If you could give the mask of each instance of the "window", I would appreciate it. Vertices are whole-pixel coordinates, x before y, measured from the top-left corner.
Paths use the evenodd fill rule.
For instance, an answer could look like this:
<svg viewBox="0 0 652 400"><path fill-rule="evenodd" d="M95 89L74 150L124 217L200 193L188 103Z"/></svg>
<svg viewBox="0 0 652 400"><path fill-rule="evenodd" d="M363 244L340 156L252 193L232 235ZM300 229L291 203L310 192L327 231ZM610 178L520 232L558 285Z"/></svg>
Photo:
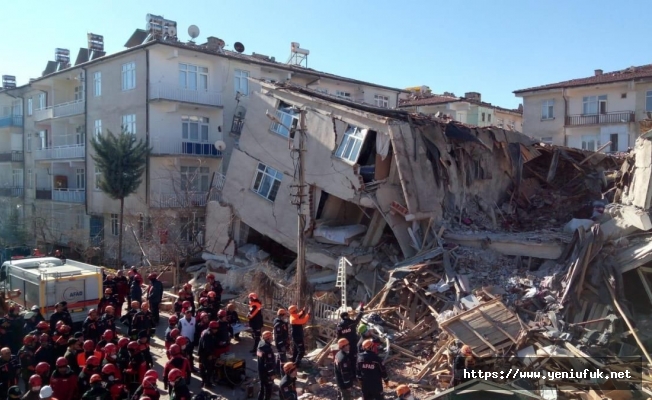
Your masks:
<svg viewBox="0 0 652 400"><path fill-rule="evenodd" d="M94 129L93 133L96 139L97 138L102 134L102 120L100 119L94 121Z"/></svg>
<svg viewBox="0 0 652 400"><path fill-rule="evenodd" d="M553 143L553 137L543 137L539 140L543 143L552 145Z"/></svg>
<svg viewBox="0 0 652 400"><path fill-rule="evenodd" d="M652 112L652 91L647 91L646 94L646 111L651 112Z"/></svg>
<svg viewBox="0 0 652 400"><path fill-rule="evenodd" d="M541 119L544 120L549 119L553 119L554 117L554 100L546 100L542 102L542 104Z"/></svg>
<svg viewBox="0 0 652 400"><path fill-rule="evenodd" d="M598 135L582 135L581 140L582 140L581 144L581 148L584 150L596 151L601 145Z"/></svg>
<svg viewBox="0 0 652 400"><path fill-rule="evenodd" d="M627 98L627 93L621 93L621 99L623 99Z"/></svg>
<svg viewBox="0 0 652 400"><path fill-rule="evenodd" d="M482 122L485 122L485 113L483 113L485 112L481 113L481 118Z"/></svg>
<svg viewBox="0 0 652 400"><path fill-rule="evenodd" d="M100 73L99 71L94 73L94 96L97 97L101 96L101 71Z"/></svg>
<svg viewBox="0 0 652 400"><path fill-rule="evenodd" d="M84 145L86 140L86 129L84 125L81 125L76 128L75 140L77 145Z"/></svg>
<svg viewBox="0 0 652 400"><path fill-rule="evenodd" d="M118 214L110 214L111 233L114 237L119 235L119 225Z"/></svg>
<svg viewBox="0 0 652 400"><path fill-rule="evenodd" d="M12 170L12 186L15 187L23 187L23 169L16 169Z"/></svg>
<svg viewBox="0 0 652 400"><path fill-rule="evenodd" d="M27 113L30 117L32 115L33 111L33 100L31 96L27 101Z"/></svg>
<svg viewBox="0 0 652 400"><path fill-rule="evenodd" d="M124 132L130 134L135 135L136 133L136 115L134 114L131 114L127 115L123 115L122 118L122 128Z"/></svg>
<svg viewBox="0 0 652 400"><path fill-rule="evenodd" d="M207 192L209 188L209 167L195 167L181 166L180 170L181 174L181 190L185 192Z"/></svg>
<svg viewBox="0 0 652 400"><path fill-rule="evenodd" d="M338 90L336 92L336 96L342 98L349 99L349 101L351 97L351 93Z"/></svg>
<svg viewBox="0 0 652 400"><path fill-rule="evenodd" d="M85 169L83 168L77 168L76 171L76 188L79 189L85 189Z"/></svg>
<svg viewBox="0 0 652 400"><path fill-rule="evenodd" d="M32 134L28 133L27 137L26 150L27 152L31 152L31 151Z"/></svg>
<svg viewBox="0 0 652 400"><path fill-rule="evenodd" d="M76 101L80 101L84 99L84 86L81 85L74 88L74 100Z"/></svg>
<svg viewBox="0 0 652 400"><path fill-rule="evenodd" d="M41 110L46 108L46 93L40 93L38 96L38 109Z"/></svg>
<svg viewBox="0 0 652 400"><path fill-rule="evenodd" d="M135 62L131 62L122 65L122 90L124 91L134 89L136 85Z"/></svg>
<svg viewBox="0 0 652 400"><path fill-rule="evenodd" d="M190 242L196 241L202 244L201 242L203 234L203 230L205 225L205 216L198 216L194 218L182 217L180 219L181 228L180 226L180 233L181 239Z"/></svg>
<svg viewBox="0 0 652 400"><path fill-rule="evenodd" d="M491 122L491 119L492 115L491 114L487 114L488 122Z"/></svg>
<svg viewBox="0 0 652 400"><path fill-rule="evenodd" d="M97 165L95 165L94 168L94 189L96 190L100 190L100 188L99 184L102 177L102 173L101 168Z"/></svg>
<svg viewBox="0 0 652 400"><path fill-rule="evenodd" d="M32 169L28 169L27 172L27 180L26 184L27 188L32 188Z"/></svg>
<svg viewBox="0 0 652 400"><path fill-rule="evenodd" d="M39 149L43 149L47 148L47 130L42 130L44 131L39 131L40 146Z"/></svg>
<svg viewBox="0 0 652 400"><path fill-rule="evenodd" d="M599 113L604 114L606 113L607 99L607 95L603 95L599 96L587 96L583 97L583 115L595 115Z"/></svg>
<svg viewBox="0 0 652 400"><path fill-rule="evenodd" d="M208 90L208 68L187 64L179 63L179 84L181 88L192 90Z"/></svg>
<svg viewBox="0 0 652 400"><path fill-rule="evenodd" d="M319 88L319 87L314 89L315 91L321 93L328 94L328 89L323 88Z"/></svg>
<svg viewBox="0 0 652 400"><path fill-rule="evenodd" d="M275 201L283 176L281 172L265 165L261 163L258 163L257 171L254 180L252 190L261 196L273 202Z"/></svg>
<svg viewBox="0 0 652 400"><path fill-rule="evenodd" d="M610 148L610 152L617 152L618 150L618 139L619 135L616 133L614 134L610 134L610 143L611 141Z"/></svg>
<svg viewBox="0 0 652 400"><path fill-rule="evenodd" d="M357 161L367 130L365 129L361 129L353 125L349 125L335 155L339 158L354 163Z"/></svg>
<svg viewBox="0 0 652 400"><path fill-rule="evenodd" d="M249 91L248 88L248 83L249 71L247 71L236 69L234 72L234 89L236 93L240 93L245 96L247 96Z"/></svg>
<svg viewBox="0 0 652 400"><path fill-rule="evenodd" d="M512 130L515 130L515 121L513 120L508 120L508 128Z"/></svg>
<svg viewBox="0 0 652 400"><path fill-rule="evenodd" d="M280 135L284 137L289 137L291 132L287 129L295 128L298 122L298 118L297 114L293 111L293 107L286 103L280 101L279 107L276 111L276 117L281 123L276 122L272 122L270 128L271 131Z"/></svg>
<svg viewBox="0 0 652 400"><path fill-rule="evenodd" d="M208 141L209 123L209 118L196 116L182 116L182 138L185 139L206 142Z"/></svg>
<svg viewBox="0 0 652 400"><path fill-rule="evenodd" d="M379 95L375 95L374 98L374 104L378 107L389 108L389 97L387 96Z"/></svg>

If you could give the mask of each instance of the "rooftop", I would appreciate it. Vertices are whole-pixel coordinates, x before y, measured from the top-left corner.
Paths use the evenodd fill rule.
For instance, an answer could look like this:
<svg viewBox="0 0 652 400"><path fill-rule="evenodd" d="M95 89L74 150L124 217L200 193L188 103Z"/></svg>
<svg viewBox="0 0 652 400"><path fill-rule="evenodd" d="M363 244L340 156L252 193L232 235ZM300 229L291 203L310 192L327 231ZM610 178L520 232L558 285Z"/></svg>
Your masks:
<svg viewBox="0 0 652 400"><path fill-rule="evenodd" d="M588 86L599 84L611 83L634 80L640 80L646 78L652 78L652 64L640 66L634 66L624 69L611 72L602 73L598 69L593 76L575 79L518 90L512 92L516 94L527 92L561 88Z"/></svg>
<svg viewBox="0 0 652 400"><path fill-rule="evenodd" d="M522 111L515 109L508 109L496 106L490 103L481 101L474 99L462 97L458 97L446 95L431 94L429 95L422 95L413 98L402 100L400 102L399 108L405 107L420 106L444 104L456 102L466 102L489 108L492 108L501 111L522 114Z"/></svg>

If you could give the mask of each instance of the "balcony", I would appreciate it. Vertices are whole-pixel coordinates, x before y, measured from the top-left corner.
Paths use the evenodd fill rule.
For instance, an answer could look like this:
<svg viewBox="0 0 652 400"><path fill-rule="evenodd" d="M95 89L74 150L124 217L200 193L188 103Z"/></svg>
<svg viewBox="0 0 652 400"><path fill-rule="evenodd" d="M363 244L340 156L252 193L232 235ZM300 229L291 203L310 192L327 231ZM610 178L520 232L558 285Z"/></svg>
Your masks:
<svg viewBox="0 0 652 400"><path fill-rule="evenodd" d="M52 200L52 190L48 188L37 188L36 191L35 195L36 199L43 200Z"/></svg>
<svg viewBox="0 0 652 400"><path fill-rule="evenodd" d="M62 159L66 159L83 158L85 155L85 144L76 144L77 145L54 146L56 147L42 149L34 151L34 159L37 160Z"/></svg>
<svg viewBox="0 0 652 400"><path fill-rule="evenodd" d="M15 126L16 127L22 127L23 125L23 116L21 115L9 115L5 116L0 116L0 128L7 127Z"/></svg>
<svg viewBox="0 0 652 400"><path fill-rule="evenodd" d="M614 124L631 123L635 122L635 113L632 111L624 111L620 112L616 112L600 114L593 114L589 115L585 114L575 115L570 115L566 117L565 126L572 126L594 125L607 124Z"/></svg>
<svg viewBox="0 0 652 400"><path fill-rule="evenodd" d="M211 157L222 157L222 152L216 149L213 143L191 141L180 139L152 139L152 154L161 155L185 155Z"/></svg>
<svg viewBox="0 0 652 400"><path fill-rule="evenodd" d="M194 90L181 88L177 85L158 83L152 83L150 87L150 91L149 95L151 100L167 100L212 106L219 107L223 107L222 96L221 92L217 92L202 90Z"/></svg>
<svg viewBox="0 0 652 400"><path fill-rule="evenodd" d="M170 208L193 207L202 207L206 206L208 192L190 192L184 193L161 193L153 194L152 199L152 207L157 208ZM215 201L219 200L220 194L215 188L210 194L208 201Z"/></svg>
<svg viewBox="0 0 652 400"><path fill-rule="evenodd" d="M34 111L33 116L35 121L38 122L44 121L49 119L58 118L68 117L85 113L85 104L83 99L70 102L58 104L58 105L48 107L44 109L36 110Z"/></svg>
<svg viewBox="0 0 652 400"><path fill-rule="evenodd" d="M25 188L19 187L1 187L0 190L0 196L5 197L23 197L24 189Z"/></svg>
<svg viewBox="0 0 652 400"><path fill-rule="evenodd" d="M85 189L53 189L52 192L52 200L54 201L74 203L85 203Z"/></svg>
<svg viewBox="0 0 652 400"><path fill-rule="evenodd" d="M24 155L22 151L13 151L9 152L4 152L0 153L0 162L23 162L24 160Z"/></svg>

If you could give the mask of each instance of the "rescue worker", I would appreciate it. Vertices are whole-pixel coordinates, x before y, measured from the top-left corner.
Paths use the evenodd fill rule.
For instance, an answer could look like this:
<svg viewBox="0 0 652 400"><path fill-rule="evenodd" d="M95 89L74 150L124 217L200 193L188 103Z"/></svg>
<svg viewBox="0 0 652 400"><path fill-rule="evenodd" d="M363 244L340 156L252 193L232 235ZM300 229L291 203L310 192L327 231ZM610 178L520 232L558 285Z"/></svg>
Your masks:
<svg viewBox="0 0 652 400"><path fill-rule="evenodd" d="M121 380L121 374L119 370L116 365L111 364L107 364L102 367L101 374L102 379L106 384L106 388L110 395L110 400L122 400L128 398L128 393L126 387Z"/></svg>
<svg viewBox="0 0 652 400"><path fill-rule="evenodd" d="M304 326L310 319L310 310L305 310L305 307L299 311L297 305L291 305L288 309L290 316L291 333L293 344L293 357L292 362L299 368L301 364L301 361L305 353L304 334Z"/></svg>
<svg viewBox="0 0 652 400"><path fill-rule="evenodd" d="M358 327L358 333L360 337L358 341L357 348L358 353L361 353L363 350L362 346L365 340L370 339L372 340L372 350L376 353L378 353L381 342L379 338L374 335L373 331L369 329L369 327L365 324L360 324Z"/></svg>
<svg viewBox="0 0 652 400"><path fill-rule="evenodd" d="M235 304L233 303L229 303L226 308L227 316L227 320L233 329L233 326L240 324L240 321L239 316L235 308ZM238 332L234 334L234 338L239 341L240 339L240 332Z"/></svg>
<svg viewBox="0 0 652 400"><path fill-rule="evenodd" d="M145 301L141 306L141 310L136 313L133 317L130 334L131 339L137 338L139 333L144 330L146 331L148 336L152 336L154 332L153 316L149 309L149 304Z"/></svg>
<svg viewBox="0 0 652 400"><path fill-rule="evenodd" d="M82 346L82 352L77 353L77 365L83 369L86 365L87 361L90 357L94 356L101 361L102 355L101 351L97 350L95 343L91 340L85 340Z"/></svg>
<svg viewBox="0 0 652 400"><path fill-rule="evenodd" d="M352 400L353 396L351 390L356 380L356 372L350 357L350 352L351 348L350 343L347 338L342 338L337 341L339 350L336 355L334 365L336 381L339 393L340 400Z"/></svg>
<svg viewBox="0 0 652 400"><path fill-rule="evenodd" d="M295 364L291 362L286 362L288 363L284 363L282 368L284 375L280 382L279 387L279 396L280 400L297 400L296 382L297 378L297 368Z"/></svg>
<svg viewBox="0 0 652 400"><path fill-rule="evenodd" d="M218 359L222 354L230 352L230 340L233 335L233 331L226 319L226 311L221 309L218 313L218 320L217 343L215 355Z"/></svg>
<svg viewBox="0 0 652 400"><path fill-rule="evenodd" d="M122 313L122 309L126 299L129 293L129 284L128 279L124 276L124 272L122 270L118 270L117 275L114 280L115 281L116 291L119 303L119 305L116 311L116 317L119 319Z"/></svg>
<svg viewBox="0 0 652 400"><path fill-rule="evenodd" d="M121 379L122 377L120 372L120 368L118 364L118 349L117 345L112 343L108 343L103 349L103 353L104 357L102 361L102 366L111 365L115 365L118 372L118 378Z"/></svg>
<svg viewBox="0 0 652 400"><path fill-rule="evenodd" d="M206 275L207 281L207 283L211 285L211 289L215 294L215 301L219 308L221 304L221 299L223 291L223 288L220 281L215 279L215 278L214 274L210 273Z"/></svg>
<svg viewBox="0 0 652 400"><path fill-rule="evenodd" d="M19 310L17 305L11 304L8 309L8 312L5 316L5 323L7 323L6 332L6 337L8 341L8 344L13 354L16 354L23 345L22 340L24 336L23 332L24 320L19 314Z"/></svg>
<svg viewBox="0 0 652 400"><path fill-rule="evenodd" d="M78 398L77 394L78 392L78 376L69 368L69 364L66 358L62 357L57 359L55 366L56 367L50 379L50 386L53 392L53 396L60 400L74 400Z"/></svg>
<svg viewBox="0 0 652 400"><path fill-rule="evenodd" d="M364 313L364 307L363 303L360 303L360 310L355 319L351 319L349 313L345 311L341 313L341 320L338 324L336 330L336 335L337 339L346 338L350 344L354 344L349 353L349 357L351 358L351 364L355 367L357 360L357 346L355 346L359 340L357 333L358 325Z"/></svg>
<svg viewBox="0 0 652 400"><path fill-rule="evenodd" d="M129 338L133 340L137 338L138 331L133 328L134 317L140 312L140 303L137 301L131 301L129 310L125 315L120 318L120 321L127 326L127 330Z"/></svg>
<svg viewBox="0 0 652 400"><path fill-rule="evenodd" d="M7 396L7 392L11 386L18 385L18 373L20 370L20 361L17 356L11 354L11 349L8 347L3 347L0 351L0 399Z"/></svg>
<svg viewBox="0 0 652 400"><path fill-rule="evenodd" d="M372 350L373 344L373 339L366 339L363 343L363 352L358 357L356 369L357 378L361 381L362 394L363 400L384 400L383 391L383 382L387 385L389 381L385 367L379 356Z"/></svg>
<svg viewBox="0 0 652 400"><path fill-rule="evenodd" d="M197 310L197 315L201 314L202 312L210 316L214 313L214 311L211 305L210 305L207 297L201 297L199 301L200 306Z"/></svg>
<svg viewBox="0 0 652 400"><path fill-rule="evenodd" d="M16 400L21 399L22 395L22 393L19 386L13 386L9 388L8 387L7 395L7 399L12 400Z"/></svg>
<svg viewBox="0 0 652 400"><path fill-rule="evenodd" d="M126 368L123 372L124 377L124 381L130 394L133 393L140 385L144 377L144 375L147 370L145 361L142 354L139 353L140 347L136 341L132 341L126 346L129 353L129 360Z"/></svg>
<svg viewBox="0 0 652 400"><path fill-rule="evenodd" d="M9 345L9 339L7 335L7 329L10 325L10 323L4 318L0 318L0 348L4 347Z"/></svg>
<svg viewBox="0 0 652 400"><path fill-rule="evenodd" d="M257 353L261 337L261 333L263 325L263 320L262 305L256 293L251 293L248 295L249 303L249 312L247 316L254 340L254 346L250 353Z"/></svg>
<svg viewBox="0 0 652 400"><path fill-rule="evenodd" d="M183 373L185 379L188 384L190 383L191 373L192 373L189 360L183 355L179 346L175 344L170 347L170 352L171 358L165 365L163 373L163 379L164 389L168 390L168 375L173 369L177 369Z"/></svg>
<svg viewBox="0 0 652 400"><path fill-rule="evenodd" d="M273 338L272 332L266 330L262 335L262 340L259 345L256 353L257 357L258 371L260 383L260 390L258 396L258 400L270 400L271 398L274 380L275 370L275 365L274 354L271 346L271 342Z"/></svg>
<svg viewBox="0 0 652 400"><path fill-rule="evenodd" d="M48 366L54 364L55 360L55 352L53 346L52 346L50 337L44 333L39 338L40 345L34 353L34 363L37 367L39 363L44 363Z"/></svg>
<svg viewBox="0 0 652 400"><path fill-rule="evenodd" d="M58 321L63 321L66 326L73 327L73 322L71 316L67 309L67 301L63 301L55 304L55 312L51 315L50 320L50 328L52 334L56 329L56 325Z"/></svg>
<svg viewBox="0 0 652 400"><path fill-rule="evenodd" d="M195 309L195 300L194 295L192 289L192 285L189 283L184 284L184 285L182 289L183 293L182 296L184 301L188 301L190 303L189 308L191 308L194 316L196 310ZM184 305L184 308L188 308L188 305Z"/></svg>
<svg viewBox="0 0 652 400"><path fill-rule="evenodd" d="M208 301L208 307L210 311L209 315L212 321L216 318L216 315L220 308L220 304L217 300L217 296L215 292L211 290L208 294L207 303Z"/></svg>
<svg viewBox="0 0 652 400"><path fill-rule="evenodd" d="M149 337L146 331L141 331L138 336L139 351L143 356L148 370L153 367L153 359L151 353L149 342Z"/></svg>
<svg viewBox="0 0 652 400"><path fill-rule="evenodd" d="M177 298L173 304L173 312L176 317L181 318L183 317L182 314L184 299L184 292L182 289L178 291L178 296Z"/></svg>
<svg viewBox="0 0 652 400"><path fill-rule="evenodd" d="M162 284L158 279L158 275L154 273L150 273L148 277L150 284L147 294L147 299L150 305L153 318L153 326L158 325L160 317L159 314L159 309L163 294L163 288Z"/></svg>
<svg viewBox="0 0 652 400"><path fill-rule="evenodd" d="M53 397L53 389L49 386L45 386L43 387L42 387L39 395L41 400L58 400L57 398Z"/></svg>
<svg viewBox="0 0 652 400"><path fill-rule="evenodd" d="M38 375L34 374L28 379L26 383L27 391L22 398L24 400L40 400L40 390L43 385L42 378Z"/></svg>
<svg viewBox="0 0 652 400"><path fill-rule="evenodd" d="M104 280L103 283L103 288L106 294L106 289L109 288L114 295L116 292L116 282L114 278L114 275L110 274L108 274Z"/></svg>
<svg viewBox="0 0 652 400"><path fill-rule="evenodd" d="M414 396L412 395L411 390L407 385L403 384L400 384L396 389L396 393L399 400L416 400Z"/></svg>
<svg viewBox="0 0 652 400"><path fill-rule="evenodd" d="M36 325L40 322L44 322L44 318L40 312L40 308L36 305L31 307L30 312L25 314L24 319L25 323L23 328L24 332L30 332L35 329L36 329Z"/></svg>
<svg viewBox="0 0 652 400"><path fill-rule="evenodd" d="M142 296L143 294L141 284L142 286L142 278L139 274L132 275L129 286L129 301L131 305L136 300L139 304L142 303Z"/></svg>
<svg viewBox="0 0 652 400"><path fill-rule="evenodd" d="M78 377L79 393L85 393L90 390L92 385L91 378L95 375L101 372L100 365L100 359L95 356L90 356L86 361L86 363Z"/></svg>
<svg viewBox="0 0 652 400"><path fill-rule="evenodd" d="M103 331L110 330L115 334L117 329L115 322L115 306L106 306L104 314L101 315L99 322L100 330Z"/></svg>
<svg viewBox="0 0 652 400"><path fill-rule="evenodd" d="M172 389L171 400L191 400L191 394L185 381L183 374L179 369L173 369L169 372L168 377L169 384Z"/></svg>
<svg viewBox="0 0 652 400"><path fill-rule="evenodd" d="M145 374L142 384L137 389L133 394L131 398L133 400L141 400L147 398L151 400L159 400L161 395L159 390L157 386L157 381L159 377L158 373L154 370L148 370Z"/></svg>
<svg viewBox="0 0 652 400"><path fill-rule="evenodd" d="M199 313L196 319L197 323L196 322L195 334L193 344L198 347L202 333L209 328L209 324L210 322L208 313L203 312L199 312Z"/></svg>
<svg viewBox="0 0 652 400"><path fill-rule="evenodd" d="M173 338L171 336L171 332L176 329L178 332L178 317L175 315L171 315L168 319L168 326L164 334L165 345L166 351L170 349L169 348L176 338L177 337Z"/></svg>
<svg viewBox="0 0 652 400"><path fill-rule="evenodd" d="M34 373L35 368L36 364L34 361L34 353L37 347L37 339L34 335L28 334L23 339L23 347L19 350L17 355L20 362L21 372L21 376L23 381L26 386L30 378Z"/></svg>
<svg viewBox="0 0 652 400"><path fill-rule="evenodd" d="M118 342L118 348L117 363L121 371L123 371L127 368L130 358L130 354L128 350L128 345L130 342L129 338L123 337Z"/></svg>
<svg viewBox="0 0 652 400"><path fill-rule="evenodd" d="M81 398L83 400L111 400L111 396L109 391L103 386L102 378L100 374L93 374L89 379L90 384L89 389L85 392Z"/></svg>
<svg viewBox="0 0 652 400"><path fill-rule="evenodd" d="M107 344L111 343L115 345L117 345L117 341L115 337L115 332L109 329L106 329L102 335L101 340L97 343L96 350L99 351L103 352L103 350Z"/></svg>
<svg viewBox="0 0 652 400"><path fill-rule="evenodd" d="M64 356L67 361L67 365L77 376L81 372L81 368L78 363L78 355L83 352L81 345L78 339L72 338L68 342L68 348Z"/></svg>
<svg viewBox="0 0 652 400"><path fill-rule="evenodd" d="M102 333L101 328L99 324L98 317L98 313L96 309L90 309L87 317L84 321L82 327L83 337L87 340L91 340L95 343L99 341Z"/></svg>
<svg viewBox="0 0 652 400"><path fill-rule="evenodd" d="M98 314L100 315L104 314L106 307L111 306L115 308L119 307L119 303L117 297L113 293L113 289L109 287L104 290L104 297L99 301L97 309Z"/></svg>
<svg viewBox="0 0 652 400"><path fill-rule="evenodd" d="M208 388L212 387L212 381L214 377L216 360L215 354L217 349L217 339L219 324L217 321L210 321L208 328L202 332L199 341L198 350L200 374L203 388Z"/></svg>
<svg viewBox="0 0 652 400"><path fill-rule="evenodd" d="M290 341L289 336L289 319L287 311L281 307L277 312L277 316L273 321L273 330L274 342L278 355L277 365L282 366L287 362L287 352ZM277 371L281 369L277 367Z"/></svg>
<svg viewBox="0 0 652 400"><path fill-rule="evenodd" d="M50 332L49 325L48 323L44 321L39 321L41 322L38 322L33 330L28 333L31 334L37 337L44 333L49 334Z"/></svg>
<svg viewBox="0 0 652 400"><path fill-rule="evenodd" d="M49 385L50 381L50 375L51 377L50 370L50 364L49 364L45 362L40 362L36 365L35 370L35 374L39 375L44 385ZM56 364L53 360L52 365Z"/></svg>
<svg viewBox="0 0 652 400"><path fill-rule="evenodd" d="M55 359L57 359L64 356L68 348L68 341L71 337L71 327L62 323L62 325L58 327L56 332L53 336L54 344L53 346Z"/></svg>
<svg viewBox="0 0 652 400"><path fill-rule="evenodd" d="M176 339L180 336L180 330L176 328L169 332L169 335L166 335L165 339L166 341L165 346L166 344L166 354L168 357L168 361L171 357L169 353L169 348L176 343Z"/></svg>
<svg viewBox="0 0 652 400"><path fill-rule="evenodd" d="M191 364L194 373L195 372L194 363L193 351L194 347L195 333L196 329L196 321L192 314L192 310L190 309L183 310L184 318L179 320L179 324L181 336L185 337L187 340L186 347L182 349L184 353L188 358Z"/></svg>
<svg viewBox="0 0 652 400"><path fill-rule="evenodd" d="M453 364L454 386L458 385L471 379L469 378L464 378L464 370L471 368L475 365L475 361L471 347L468 345L463 345L458 353L455 358Z"/></svg>

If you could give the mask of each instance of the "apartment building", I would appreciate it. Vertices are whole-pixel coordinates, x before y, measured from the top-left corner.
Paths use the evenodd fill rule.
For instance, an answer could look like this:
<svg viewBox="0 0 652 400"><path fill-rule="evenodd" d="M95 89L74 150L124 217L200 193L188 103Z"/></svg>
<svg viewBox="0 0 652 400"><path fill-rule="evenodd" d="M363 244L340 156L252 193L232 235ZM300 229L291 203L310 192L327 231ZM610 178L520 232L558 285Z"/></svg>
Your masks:
<svg viewBox="0 0 652 400"><path fill-rule="evenodd" d="M468 92L462 97L458 97L451 93L446 93L442 95L432 94L427 86L421 86L408 98L401 100L399 107L408 111L432 115L448 116L454 120L463 123L482 127L493 126L509 130L522 132L522 122L523 117L522 109L508 109L496 106L482 101L481 94L477 92Z"/></svg>
<svg viewBox="0 0 652 400"><path fill-rule="evenodd" d="M90 248L95 255L99 247L107 260L116 257L118 232L124 230L123 260L129 263L141 262L143 251L153 261L169 261L180 254L200 249L203 243L206 203L219 197L230 153L236 146L247 114L248 100L255 91L249 87L251 77L271 81L291 81L304 86L311 86L340 97L394 108L405 91L316 71L300 64L276 62L272 57L225 50L223 41L209 36L207 44L181 43L176 36L148 25L148 30L137 29L125 44L126 50L106 55L101 44L102 36L89 34L89 47L80 49L73 65L68 50L57 49L55 61L48 62L42 77L32 80L14 100L24 108L24 129L12 121L10 127L0 127L0 134L15 134L16 144L26 155L14 169L2 168L1 176L8 176L6 182L21 188L20 197L29 211L24 218L38 242L50 247L57 246L82 254ZM101 173L95 166L91 144L92 137L110 131L117 133L123 129L148 143L152 150L140 189L125 200L125 219L122 227L118 223L119 203L100 191L97 184ZM2 103L11 109L13 102L2 95ZM308 54L295 43L290 49Z"/></svg>
<svg viewBox="0 0 652 400"><path fill-rule="evenodd" d="M517 97L523 98L524 112L524 131L544 142L595 151L599 149L604 152L626 151L629 147L633 147L636 138L640 133L639 122L649 119L652 111L652 65L643 65L606 73L597 68L591 76L514 91Z"/></svg>

